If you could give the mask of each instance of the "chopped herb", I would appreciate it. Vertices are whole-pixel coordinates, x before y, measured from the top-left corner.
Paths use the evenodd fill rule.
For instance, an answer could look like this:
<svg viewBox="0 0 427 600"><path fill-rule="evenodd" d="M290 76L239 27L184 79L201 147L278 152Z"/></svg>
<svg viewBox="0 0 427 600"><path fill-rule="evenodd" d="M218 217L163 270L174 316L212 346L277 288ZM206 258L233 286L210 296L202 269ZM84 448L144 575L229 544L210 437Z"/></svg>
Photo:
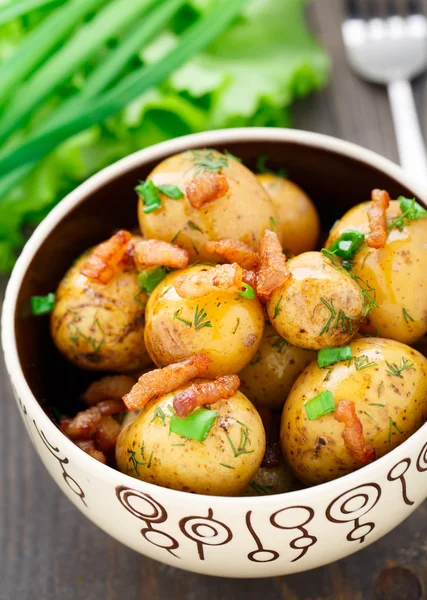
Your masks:
<svg viewBox="0 0 427 600"><path fill-rule="evenodd" d="M170 431L183 437L203 442L207 437L216 419L218 413L214 411L202 407L194 411L184 418L173 416L170 419Z"/></svg>
<svg viewBox="0 0 427 600"><path fill-rule="evenodd" d="M220 463L221 466L231 469L235 469L235 467L222 463Z"/></svg>
<svg viewBox="0 0 427 600"><path fill-rule="evenodd" d="M256 296L254 289L248 284L244 282L242 282L242 286L244 289L244 291L237 292L239 293L237 294L247 299L254 299Z"/></svg>
<svg viewBox="0 0 427 600"><path fill-rule="evenodd" d="M328 332L331 326L333 321L337 314L336 310L334 308L328 301L321 297L320 299L321 301L327 308L330 312L330 315L325 325L321 331L320 335L324 335L323 334Z"/></svg>
<svg viewBox="0 0 427 600"><path fill-rule="evenodd" d="M155 185L150 179L145 182L141 182L135 189L141 198L144 205L143 213L148 214L162 207L159 189Z"/></svg>
<svg viewBox="0 0 427 600"><path fill-rule="evenodd" d="M277 231L277 227L278 223L276 219L272 216L270 216L270 227L272 231Z"/></svg>
<svg viewBox="0 0 427 600"><path fill-rule="evenodd" d="M330 312L330 315L325 325L320 333L322 335L328 332L331 327L335 329L339 328L344 332L352 333L353 329L352 322L359 320L354 317L348 317L341 308L338 313L332 305L325 298L320 298L321 302L327 307ZM335 323L333 322L336 317Z"/></svg>
<svg viewBox="0 0 427 600"><path fill-rule="evenodd" d="M384 383L385 382L381 381L378 388L378 397L380 397L383 391L384 387Z"/></svg>
<svg viewBox="0 0 427 600"><path fill-rule="evenodd" d="M220 155L216 156L214 150L206 149L202 150L195 150L191 151L192 159L196 168L194 173L196 177L201 171L206 172L220 172L223 168L228 166L228 162L226 158Z"/></svg>
<svg viewBox="0 0 427 600"><path fill-rule="evenodd" d="M171 446L178 447L185 446L185 443L180 443L176 444L171 444Z"/></svg>
<svg viewBox="0 0 427 600"><path fill-rule="evenodd" d="M223 152L227 157L240 163L242 162L242 159L234 155L230 152L228 150L224 150L224 152Z"/></svg>
<svg viewBox="0 0 427 600"><path fill-rule="evenodd" d="M277 175L277 176L282 178L286 178L286 170L282 167L276 172L266 167L266 163L270 158L268 154L263 154L258 157L256 165L256 170L260 173L265 173Z"/></svg>
<svg viewBox="0 0 427 600"><path fill-rule="evenodd" d="M335 405L334 398L332 392L328 390L325 390L319 394L305 404L305 409L308 420L315 420L326 415L335 411Z"/></svg>
<svg viewBox="0 0 427 600"><path fill-rule="evenodd" d="M146 293L141 289L134 297L135 302L136 302L143 308L147 307L146 306L146 302L143 301L139 298L141 295Z"/></svg>
<svg viewBox="0 0 427 600"><path fill-rule="evenodd" d="M273 320L277 317L281 310L280 305L282 301L283 297L284 296L281 296L275 307L274 313Z"/></svg>
<svg viewBox="0 0 427 600"><path fill-rule="evenodd" d="M158 190L163 194L172 199L177 200L185 196L184 195L184 194L177 186L169 184L166 184L158 186Z"/></svg>
<svg viewBox="0 0 427 600"><path fill-rule="evenodd" d="M357 370L360 371L370 367L376 366L378 364L374 361L369 362L369 357L366 355L362 355L358 357L354 357L348 362L348 366L349 368L353 362Z"/></svg>
<svg viewBox="0 0 427 600"><path fill-rule="evenodd" d="M74 332L70 331L70 337L71 341L77 345L79 344L79 336L87 342L88 342L92 349L93 354L97 354L105 342L105 336L104 331L98 319L96 313L93 322L93 326L98 328L100 330L102 337L98 342L94 337L85 335L77 325L75 325L78 313L75 313L76 315L71 322L69 326L74 325ZM73 310L68 312L74 312Z"/></svg>
<svg viewBox="0 0 427 600"><path fill-rule="evenodd" d="M369 418L375 423L378 425L378 423L370 414L365 411L364 410L364 414Z"/></svg>
<svg viewBox="0 0 427 600"><path fill-rule="evenodd" d="M278 334L273 334L275 335L268 336L274 340L275 340L272 344L272 348L276 350L280 353L281 353L284 348L288 345L288 341L283 338Z"/></svg>
<svg viewBox="0 0 427 600"><path fill-rule="evenodd" d="M56 297L54 293L49 293L45 296L31 296L31 306L32 314L35 316L45 315L50 313L54 309L55 301Z"/></svg>
<svg viewBox="0 0 427 600"><path fill-rule="evenodd" d="M253 481L249 483L251 484L250 485L255 491L258 495L267 495L269 492L273 487L273 485L266 485L258 484L257 482Z"/></svg>
<svg viewBox="0 0 427 600"><path fill-rule="evenodd" d="M171 241L171 243L174 243L177 239L181 232L181 230L178 230L174 236Z"/></svg>
<svg viewBox="0 0 427 600"><path fill-rule="evenodd" d="M194 251L197 256L199 255L199 252L195 244L194 240L191 240L193 248Z"/></svg>
<svg viewBox="0 0 427 600"><path fill-rule="evenodd" d="M138 283L142 291L148 294L151 294L160 282L165 278L169 271L167 267L158 266L153 268L143 270L139 273L138 278Z"/></svg>
<svg viewBox="0 0 427 600"><path fill-rule="evenodd" d="M407 308L404 308L402 309L403 317L406 323L410 322L408 321L415 322L415 319L410 315L406 309Z"/></svg>
<svg viewBox="0 0 427 600"><path fill-rule="evenodd" d="M389 417L389 436L388 440L390 444L391 443L392 431L393 427L400 433L402 433L402 431L398 426L392 419L393 418Z"/></svg>
<svg viewBox="0 0 427 600"><path fill-rule="evenodd" d="M212 327L212 325L211 321L207 321L206 318L208 316L205 310L202 307L199 311L199 306L197 305L194 316L193 320L195 329L198 330L205 327Z"/></svg>
<svg viewBox="0 0 427 600"><path fill-rule="evenodd" d="M329 252L347 261L351 260L359 250L363 244L365 240L364 234L357 231L350 230L344 232L333 242L329 248Z"/></svg>
<svg viewBox="0 0 427 600"><path fill-rule="evenodd" d="M138 459L135 451L128 449L127 451L129 455L128 462L132 465L127 468L127 473L134 471L137 476L139 476L139 471L138 467L141 466L147 465L147 469L151 467L153 456L153 450L151 453L147 464L145 457L145 446L143 442L140 450L141 460Z"/></svg>
<svg viewBox="0 0 427 600"><path fill-rule="evenodd" d="M174 315L173 319L176 319L180 321L189 327L192 327L192 323L189 321L179 316L180 313L182 309L177 309L174 314Z"/></svg>
<svg viewBox="0 0 427 600"><path fill-rule="evenodd" d="M232 332L233 336L235 334L240 324L240 320L241 319L237 318L236 324Z"/></svg>
<svg viewBox="0 0 427 600"><path fill-rule="evenodd" d="M402 196L398 197L402 214L388 223L387 230L388 234L394 227L402 231L404 227L408 225L412 222L427 217L427 210L425 209L413 199L409 199Z"/></svg>
<svg viewBox="0 0 427 600"><path fill-rule="evenodd" d="M154 412L153 415L151 422L153 422L158 418L160 418L163 424L163 426L166 426L166 418L169 418L169 415L166 415L162 409L160 408L162 407L157 407Z"/></svg>
<svg viewBox="0 0 427 600"><path fill-rule="evenodd" d="M250 431L252 431L252 428L251 428L244 423L238 420L235 421L243 427L249 430Z"/></svg>
<svg viewBox="0 0 427 600"><path fill-rule="evenodd" d="M227 434L227 438L233 451L234 457L237 457L243 454L249 454L254 452L254 450L247 450L247 446L252 444L249 437L249 433L250 429L245 425L241 423L240 433L240 437L239 444L237 450L229 434Z"/></svg>
<svg viewBox="0 0 427 600"><path fill-rule="evenodd" d="M380 403L369 403L369 406L381 407L385 407L385 405Z"/></svg>
<svg viewBox="0 0 427 600"><path fill-rule="evenodd" d="M253 358L250 362L249 365L253 366L262 360L261 358L261 354L259 349Z"/></svg>
<svg viewBox="0 0 427 600"><path fill-rule="evenodd" d="M352 359L352 349L348 346L343 347L335 348L327 348L321 349L318 353L317 357L318 361L318 367L321 368L331 365L343 360Z"/></svg>
<svg viewBox="0 0 427 600"><path fill-rule="evenodd" d="M387 365L389 370L386 371L387 374L394 376L402 378L402 372L405 370L415 370L413 363L411 363L403 357L401 359L401 365L399 368L396 363L394 363L390 364L387 360L386 363Z"/></svg>
<svg viewBox="0 0 427 600"><path fill-rule="evenodd" d="M187 223L187 224L191 229L201 232L199 233L203 233L203 230L194 223L193 221L189 220Z"/></svg>
<svg viewBox="0 0 427 600"><path fill-rule="evenodd" d="M393 427L400 433L402 433L402 431L397 424L393 421Z"/></svg>

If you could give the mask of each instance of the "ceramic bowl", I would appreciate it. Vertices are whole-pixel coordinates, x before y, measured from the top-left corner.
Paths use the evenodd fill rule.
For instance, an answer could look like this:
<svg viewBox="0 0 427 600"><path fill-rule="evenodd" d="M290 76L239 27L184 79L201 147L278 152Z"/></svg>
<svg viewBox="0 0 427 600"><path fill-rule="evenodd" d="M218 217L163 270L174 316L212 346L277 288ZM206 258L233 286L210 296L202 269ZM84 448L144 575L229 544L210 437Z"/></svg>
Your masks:
<svg viewBox="0 0 427 600"><path fill-rule="evenodd" d="M194 495L162 488L129 477L92 459L64 436L49 417L51 405L60 403L64 413L88 382L88 375L74 369L59 356L50 340L47 317L30 318L28 306L29 297L53 291L69 265L83 250L107 237L118 227L130 228L136 225L136 199L134 187L163 158L183 150L200 147L227 149L254 169L258 155L268 153L273 165L285 167L290 177L304 188L317 204L325 231L352 205L369 198L372 187L386 188L394 198L401 194L426 202L427 190L417 184L395 164L367 150L331 137L301 131L255 128L210 132L184 137L137 152L98 173L66 197L38 227L19 258L8 285L2 318L2 336L7 368L25 426L44 464L60 488L84 515L112 536L140 553L173 566L204 574L235 577L264 577L288 574L317 567L346 556L369 545L399 524L427 497L427 424L399 447L370 465L332 482L307 489L270 497L231 498Z"/></svg>

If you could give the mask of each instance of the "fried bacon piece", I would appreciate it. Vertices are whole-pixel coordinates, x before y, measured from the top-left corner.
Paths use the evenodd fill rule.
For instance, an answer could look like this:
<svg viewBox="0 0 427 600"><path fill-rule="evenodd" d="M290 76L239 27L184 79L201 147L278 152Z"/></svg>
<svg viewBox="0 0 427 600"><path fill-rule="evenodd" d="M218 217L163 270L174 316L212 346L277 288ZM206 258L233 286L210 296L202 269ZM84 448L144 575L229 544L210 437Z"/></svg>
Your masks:
<svg viewBox="0 0 427 600"><path fill-rule="evenodd" d="M98 245L92 249L80 272L87 277L103 284L109 283L115 275L117 265L121 262L127 250L128 244L131 239L131 234L125 230L121 230L116 233L108 240Z"/></svg>
<svg viewBox="0 0 427 600"><path fill-rule="evenodd" d="M85 452L103 464L107 463L106 457L103 452L99 451L96 447L94 440L76 440L74 443Z"/></svg>
<svg viewBox="0 0 427 600"><path fill-rule="evenodd" d="M114 399L102 401L96 405L102 416L110 416L120 414L127 411L127 410L122 400Z"/></svg>
<svg viewBox="0 0 427 600"><path fill-rule="evenodd" d="M131 239L128 244L125 252L120 262L120 266L124 269L131 270L136 268L135 260L135 245L134 240Z"/></svg>
<svg viewBox="0 0 427 600"><path fill-rule="evenodd" d="M251 270L247 270L243 269L242 277L242 281L247 284L251 286L254 290L256 290L257 282L257 275L255 271Z"/></svg>
<svg viewBox="0 0 427 600"><path fill-rule="evenodd" d="M182 269L186 268L189 260L189 254L188 250L179 247L170 243L154 239L144 240L137 243L135 247L135 259L136 265L139 270L153 266L164 266L178 269Z"/></svg>
<svg viewBox="0 0 427 600"><path fill-rule="evenodd" d="M186 187L186 194L190 203L194 208L199 209L205 204L223 197L229 191L229 185L227 179L223 174L216 172L207 172L202 173L194 178Z"/></svg>
<svg viewBox="0 0 427 600"><path fill-rule="evenodd" d="M101 422L103 417L100 411L95 405L84 411L80 412L72 419L62 419L60 423L60 428L71 440L84 439L90 439L93 435Z"/></svg>
<svg viewBox="0 0 427 600"><path fill-rule="evenodd" d="M342 435L346 449L357 461L365 465L373 462L376 458L376 453L373 447L365 443L363 432L363 427L360 420L356 414L354 401L340 400L337 405L335 413L335 418L338 422L346 424Z"/></svg>
<svg viewBox="0 0 427 600"><path fill-rule="evenodd" d="M257 294L260 299L264 301L268 300L274 290L287 280L291 275L286 263L286 257L283 253L281 245L279 240L277 234L269 230L265 230L259 246L260 263L257 274Z"/></svg>
<svg viewBox="0 0 427 600"><path fill-rule="evenodd" d="M390 195L384 190L374 189L371 194L372 204L368 212L368 216L370 232L367 236L367 243L369 247L377 249L382 248L385 246L387 235L387 228L386 211L390 202Z"/></svg>
<svg viewBox="0 0 427 600"><path fill-rule="evenodd" d="M259 259L258 254L249 246L240 240L234 239L225 239L218 241L210 241L205 244L205 250L209 253L217 253L229 263L237 263L244 269L252 270L258 265Z"/></svg>
<svg viewBox="0 0 427 600"><path fill-rule="evenodd" d="M241 291L242 287L242 279L243 273L241 267L234 262L232 265L226 264L216 266L210 269L200 271L193 275L184 275L177 278L174 283L174 287L179 296L183 298L191 297L195 298L203 296L217 290L223 290L233 292Z"/></svg>
<svg viewBox="0 0 427 600"><path fill-rule="evenodd" d="M138 408L142 408L150 399L166 394L175 390L192 379L202 376L207 370L211 361L206 355L198 354L180 362L169 365L161 369L157 369L144 374L139 379L130 392L123 397L123 400L129 410L134 410Z"/></svg>
<svg viewBox="0 0 427 600"><path fill-rule="evenodd" d="M81 397L84 402L90 406L97 404L103 401L112 399L121 400L123 396L129 392L135 383L135 379L126 375L115 375L113 376L106 376L97 381L93 382L87 389Z"/></svg>
<svg viewBox="0 0 427 600"><path fill-rule="evenodd" d="M176 395L173 402L173 406L176 412L179 417L184 417L188 415L196 408L203 405L212 404L222 400L226 400L235 394L241 384L238 375L226 375L215 378L215 380L202 383L193 383L183 391Z"/></svg>
<svg viewBox="0 0 427 600"><path fill-rule="evenodd" d="M117 440L121 431L121 425L111 416L104 416L99 426L98 426L94 435L94 439L97 449L107 456L114 452Z"/></svg>

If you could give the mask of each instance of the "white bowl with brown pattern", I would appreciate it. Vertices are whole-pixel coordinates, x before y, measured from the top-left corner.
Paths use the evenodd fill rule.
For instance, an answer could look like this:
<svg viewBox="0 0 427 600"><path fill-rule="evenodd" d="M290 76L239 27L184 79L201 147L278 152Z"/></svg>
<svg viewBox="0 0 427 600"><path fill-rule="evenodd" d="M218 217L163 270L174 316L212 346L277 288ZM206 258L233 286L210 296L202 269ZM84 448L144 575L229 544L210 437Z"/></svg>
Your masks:
<svg viewBox="0 0 427 600"><path fill-rule="evenodd" d="M264 577L288 574L314 568L349 555L372 543L403 521L427 496L427 424L392 452L358 471L326 484L281 495L244 498L209 497L170 490L134 479L94 460L65 437L50 418L49 407L60 398L63 411L71 408L73 396L86 387L87 375L71 367L61 358L50 340L47 317L29 318L28 298L52 291L74 258L91 245L109 236L118 227L130 228L136 224L136 198L133 188L161 159L190 148L211 147L225 149L242 158L249 167L253 167L259 154L269 154L273 164L285 167L291 179L300 184L317 203L325 230L351 206L368 198L372 187L388 189L392 197L401 194L426 202L427 190L416 183L396 165L374 153L344 141L313 133L291 130L250 128L202 133L180 138L138 152L99 172L66 197L37 228L18 260L8 285L2 318L2 338L7 368L23 420L34 445L46 467L61 489L83 514L112 536L140 553L173 566L205 574L235 577Z"/></svg>

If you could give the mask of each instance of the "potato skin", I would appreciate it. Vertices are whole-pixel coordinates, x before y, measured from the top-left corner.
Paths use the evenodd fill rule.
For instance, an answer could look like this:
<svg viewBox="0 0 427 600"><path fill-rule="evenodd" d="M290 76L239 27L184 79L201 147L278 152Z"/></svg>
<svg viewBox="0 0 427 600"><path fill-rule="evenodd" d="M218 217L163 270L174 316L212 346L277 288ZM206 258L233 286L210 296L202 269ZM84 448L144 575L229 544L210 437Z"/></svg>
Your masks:
<svg viewBox="0 0 427 600"><path fill-rule="evenodd" d="M234 159L212 150L213 159L223 158L228 164L220 172L225 176L229 185L229 190L223 197L207 203L200 209L193 208L186 196L178 200L171 199L161 193L162 208L148 214L144 214L142 201L138 201L138 217L141 230L145 238L153 238L175 243L189 251L192 261L205 260L223 262L220 256L209 254L203 249L207 241L228 238L238 239L256 249L265 229L271 227L270 216L277 220L277 213L270 198L251 171ZM186 187L193 179L198 170L195 161L196 152L207 151L189 151L169 157L162 162L147 176L155 185L174 184L185 194Z"/></svg>
<svg viewBox="0 0 427 600"><path fill-rule="evenodd" d="M210 377L239 372L253 359L261 342L265 322L263 310L257 298L250 300L226 291L216 291L200 298L181 298L173 287L175 279L186 273L194 273L213 268L206 265L197 265L187 269L169 274L157 287L152 294L147 304L146 315L145 344L152 359L157 366L164 366L178 361L198 353L204 353L213 361L206 376ZM194 322L195 313L204 309L207 315L203 322L210 322L211 326L200 327L196 329ZM184 319L187 323L178 319Z"/></svg>
<svg viewBox="0 0 427 600"><path fill-rule="evenodd" d="M316 249L320 231L320 219L314 204L306 193L297 185L289 180L271 173L263 173L255 176L270 196L278 214L278 234L286 255L290 253L296 255Z"/></svg>
<svg viewBox="0 0 427 600"><path fill-rule="evenodd" d="M305 366L316 358L316 353L290 345L281 337L271 325L267 323L261 344L253 360L239 374L241 385L240 389L251 401L258 405L265 405L275 408L282 408L285 401L294 382Z"/></svg>
<svg viewBox="0 0 427 600"><path fill-rule="evenodd" d="M147 296L142 293L137 281L138 273L134 270L120 270L112 281L105 285L89 279L79 272L86 259L85 255L77 260L61 281L56 293L56 302L51 317L51 333L53 341L62 354L77 367L90 370L110 371L123 373L142 369L152 362L144 345L145 307Z"/></svg>
<svg viewBox="0 0 427 600"><path fill-rule="evenodd" d="M282 460L279 466L275 467L265 467L261 466L255 474L247 489L244 491L243 496L258 496L279 494L288 492L293 489L294 480L292 472L290 470Z"/></svg>
<svg viewBox="0 0 427 600"><path fill-rule="evenodd" d="M116 444L116 457L119 470L144 481L177 490L208 495L232 496L241 494L246 488L262 462L265 450L265 434L261 419L255 408L243 394L238 392L229 399L211 405L211 409L218 413L216 420L204 442L189 440L169 431L169 417L155 417L155 409L160 409L167 415L171 415L169 407L173 405L174 392L148 403L134 422L122 431ZM244 448L250 452L235 456L228 435L237 451L240 446L242 426L238 421L248 426L249 440ZM136 459L146 463L133 468L132 452L136 453ZM142 445L144 447L143 458L141 454ZM183 390L185 385L174 393Z"/></svg>
<svg viewBox="0 0 427 600"><path fill-rule="evenodd" d="M411 344L427 333L427 282L426 275L427 253L427 218L422 218L417 221L412 222L401 231L394 229L389 233L385 247L379 250L371 249L365 244L354 258L353 271L376 290L376 301L378 308L372 310L361 328L363 332L388 338ZM350 209L331 230L327 245L328 246L344 231L351 229L365 233L369 232L367 212L371 203L366 202ZM399 201L391 201L387 214L387 220L393 219L401 214ZM404 317L403 308L413 318Z"/></svg>
<svg viewBox="0 0 427 600"><path fill-rule="evenodd" d="M274 291L267 303L267 312L271 323L278 333L290 343L301 348L317 350L328 347L344 346L356 333L364 317L364 298L359 286L349 275L336 269L328 258L318 252L307 252L291 259L287 264L292 276ZM345 315L354 319L345 331L341 324L333 326L341 309ZM320 299L322 298L331 304L337 313L328 331L321 333L332 313Z"/></svg>
<svg viewBox="0 0 427 600"><path fill-rule="evenodd" d="M344 425L335 420L334 412L312 421L308 420L304 405L318 394L327 389L333 393L335 405L341 400L351 400L355 403L357 415L362 423L365 442L375 448L378 458L386 454L407 439L425 422L427 415L427 359L415 350L399 342L378 338L356 339L350 344L354 357L368 356L368 362L376 362L374 366L357 370L354 361L348 367L348 361L342 361L334 365L332 372L328 375L329 369L319 369L316 362L308 366L296 381L284 406L281 423L281 445L286 461L299 479L309 485L322 483L339 477L362 467L347 450L342 437ZM387 363L401 365L402 356L413 365L413 369L403 371L400 377L391 374Z"/></svg>

